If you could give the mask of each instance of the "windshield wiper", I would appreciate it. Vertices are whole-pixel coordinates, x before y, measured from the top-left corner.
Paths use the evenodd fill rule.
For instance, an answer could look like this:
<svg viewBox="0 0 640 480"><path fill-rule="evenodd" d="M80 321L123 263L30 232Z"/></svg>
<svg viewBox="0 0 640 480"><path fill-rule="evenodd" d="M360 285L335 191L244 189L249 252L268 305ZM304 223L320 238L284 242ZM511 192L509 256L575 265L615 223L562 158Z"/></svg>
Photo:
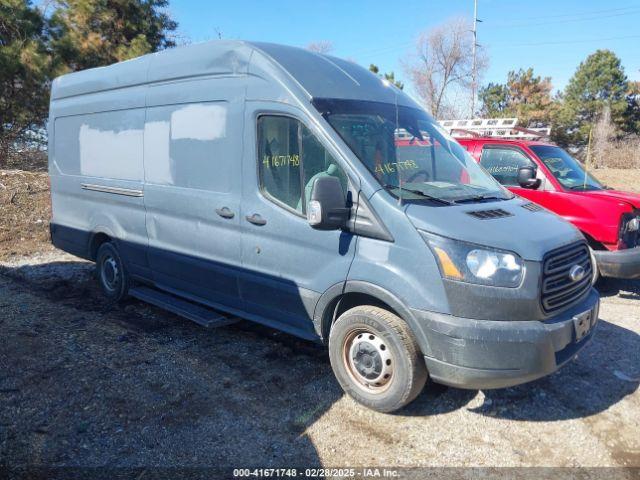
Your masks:
<svg viewBox="0 0 640 480"><path fill-rule="evenodd" d="M570 190L581 190L585 191L590 190L598 190L598 188L592 185L576 185L568 188L570 188Z"/></svg>
<svg viewBox="0 0 640 480"><path fill-rule="evenodd" d="M393 189L397 189L418 195L424 198L447 205L452 205L455 203L444 199L429 195L419 190L409 189L409 188L397 186L397 185L386 184L382 187L387 190Z"/></svg>
<svg viewBox="0 0 640 480"><path fill-rule="evenodd" d="M453 202L458 203L472 202L486 200L507 200L511 198L500 197L495 195L476 195L472 196L462 197L461 198L453 200Z"/></svg>

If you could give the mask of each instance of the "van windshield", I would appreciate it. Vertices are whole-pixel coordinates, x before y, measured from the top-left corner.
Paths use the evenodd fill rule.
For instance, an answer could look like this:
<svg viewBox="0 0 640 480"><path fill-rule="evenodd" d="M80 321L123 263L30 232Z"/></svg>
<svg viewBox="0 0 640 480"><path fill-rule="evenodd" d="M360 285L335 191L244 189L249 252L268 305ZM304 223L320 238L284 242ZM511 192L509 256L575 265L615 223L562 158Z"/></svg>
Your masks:
<svg viewBox="0 0 640 480"><path fill-rule="evenodd" d="M436 199L445 202L469 202L490 199L509 199L514 197L480 167L462 147L435 121L425 112L419 109L378 102L334 99L314 99L315 106L382 186L396 196L406 200Z"/></svg>
<svg viewBox="0 0 640 480"><path fill-rule="evenodd" d="M534 145L529 147L542 161L564 188L572 190L599 190L605 188L599 181L585 171L577 160L560 147L548 145Z"/></svg>

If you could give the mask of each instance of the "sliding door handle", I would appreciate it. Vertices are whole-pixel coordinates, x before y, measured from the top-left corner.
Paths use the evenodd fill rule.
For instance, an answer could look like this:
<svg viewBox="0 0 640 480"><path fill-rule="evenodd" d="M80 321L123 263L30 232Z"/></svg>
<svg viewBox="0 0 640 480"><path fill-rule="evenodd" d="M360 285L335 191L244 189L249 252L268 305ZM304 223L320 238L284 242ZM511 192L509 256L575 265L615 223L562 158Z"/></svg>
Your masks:
<svg viewBox="0 0 640 480"><path fill-rule="evenodd" d="M234 218L235 214L226 206L221 208L216 209L216 213L221 217L225 218L226 219L230 219Z"/></svg>
<svg viewBox="0 0 640 480"><path fill-rule="evenodd" d="M246 220L255 225L259 225L260 226L264 225L268 222L259 215L257 213L250 216L246 215Z"/></svg>

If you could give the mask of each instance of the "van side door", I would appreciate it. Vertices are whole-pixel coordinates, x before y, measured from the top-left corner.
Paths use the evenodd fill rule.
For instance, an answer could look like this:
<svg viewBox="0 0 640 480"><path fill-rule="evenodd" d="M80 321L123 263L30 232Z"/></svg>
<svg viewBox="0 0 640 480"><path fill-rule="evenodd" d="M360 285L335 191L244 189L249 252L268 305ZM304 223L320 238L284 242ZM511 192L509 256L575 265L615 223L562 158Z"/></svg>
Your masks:
<svg viewBox="0 0 640 480"><path fill-rule="evenodd" d="M347 175L338 151L326 147L320 130L297 109L279 104L276 108L259 102L247 102L245 137L246 150L243 163L242 236L244 271L240 280L241 295L247 311L264 319L270 324L303 336L313 336L313 312L320 295L331 286L345 282L355 251L355 236L344 231L323 231L311 229L306 218L306 207L313 183L319 176L333 175L339 179L346 194L356 184Z"/></svg>
<svg viewBox="0 0 640 480"><path fill-rule="evenodd" d="M241 263L240 218L241 169L244 90L237 80L216 79L184 82L150 87L148 97L145 130L145 199L149 245L148 255L154 281L158 287L219 307L241 308L237 278ZM218 100L212 97L212 92L225 92L225 96ZM166 104L167 100L178 99L179 103Z"/></svg>

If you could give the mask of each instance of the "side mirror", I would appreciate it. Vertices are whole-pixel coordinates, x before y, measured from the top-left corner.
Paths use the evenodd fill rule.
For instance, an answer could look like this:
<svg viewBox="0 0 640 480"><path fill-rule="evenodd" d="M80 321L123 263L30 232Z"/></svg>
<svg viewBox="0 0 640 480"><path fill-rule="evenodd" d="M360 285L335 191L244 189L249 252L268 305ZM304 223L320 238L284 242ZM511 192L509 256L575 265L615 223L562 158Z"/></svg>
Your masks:
<svg viewBox="0 0 640 480"><path fill-rule="evenodd" d="M317 178L314 182L311 193L310 200L307 206L307 216L308 222L312 228L320 230L336 230L344 227L349 217L350 209L346 205L346 199L340 182L338 178L331 176L323 176Z"/></svg>
<svg viewBox="0 0 640 480"><path fill-rule="evenodd" d="M537 172L535 167L531 166L523 166L518 169L517 180L520 187L528 189L536 189L541 185L541 180L535 177Z"/></svg>

